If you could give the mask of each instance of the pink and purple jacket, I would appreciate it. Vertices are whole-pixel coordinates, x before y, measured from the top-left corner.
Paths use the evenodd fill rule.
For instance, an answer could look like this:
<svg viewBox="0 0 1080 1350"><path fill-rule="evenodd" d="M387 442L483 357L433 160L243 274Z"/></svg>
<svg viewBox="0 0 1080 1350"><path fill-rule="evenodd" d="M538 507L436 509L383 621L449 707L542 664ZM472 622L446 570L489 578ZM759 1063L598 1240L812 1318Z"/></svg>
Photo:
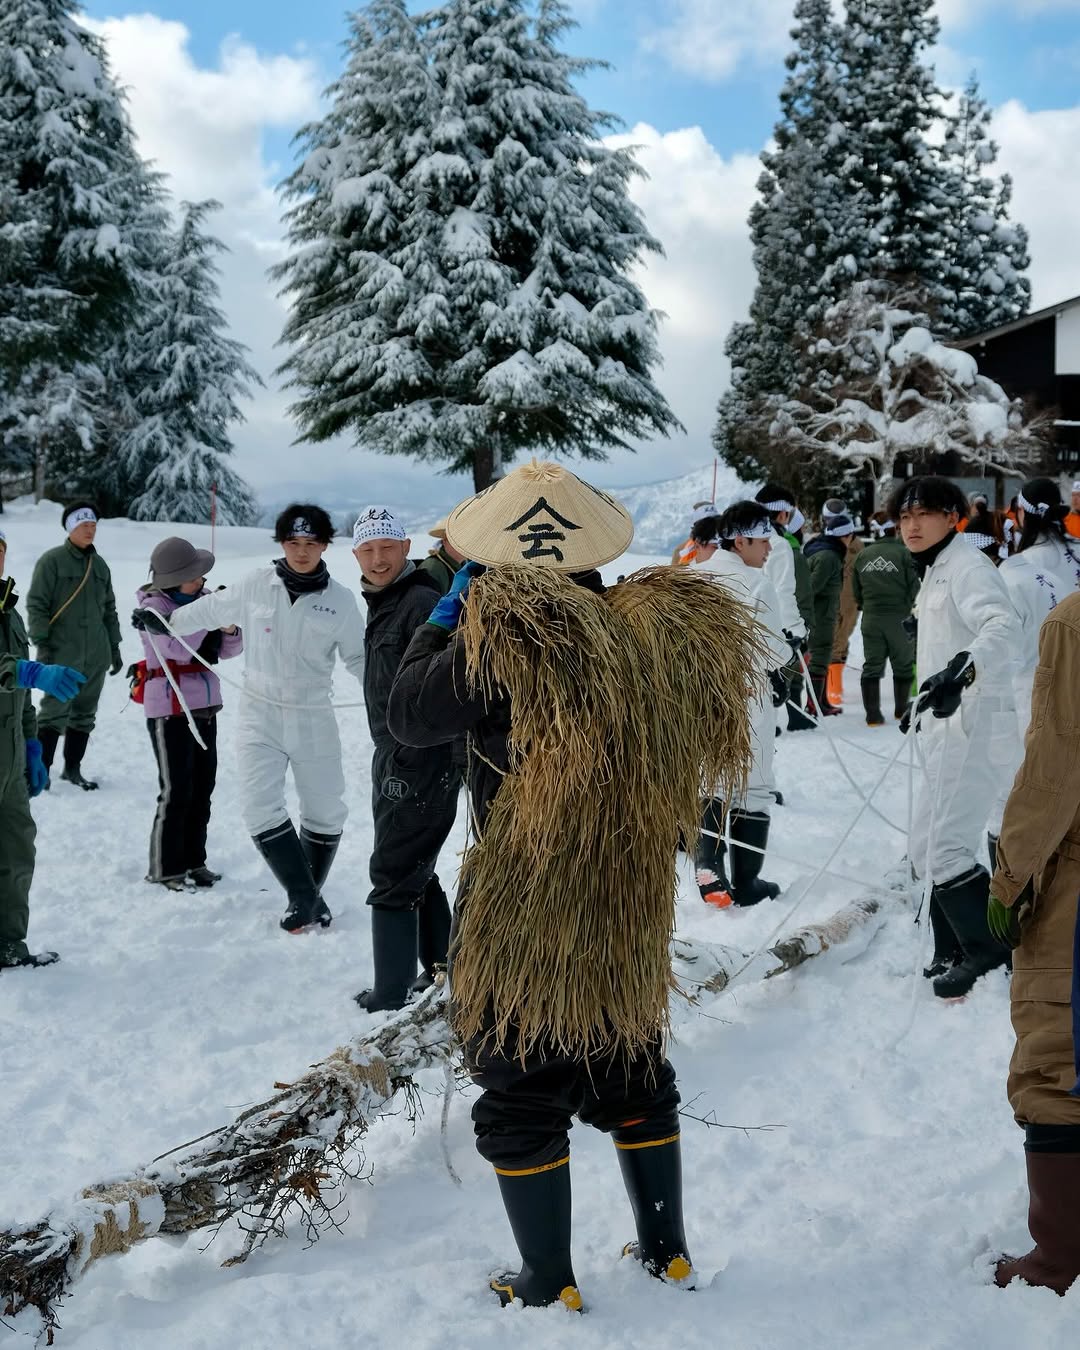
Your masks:
<svg viewBox="0 0 1080 1350"><path fill-rule="evenodd" d="M222 703L220 682L215 673L196 662L179 640L163 635L154 635L154 643L176 677L183 696L192 712L220 707ZM146 718L154 718L183 715L171 686L150 643L148 634L143 631L141 635L147 667L143 707ZM149 608L167 617L178 607L176 601L164 592L140 589L137 593L138 606ZM239 655L243 648L242 634L238 631L234 635L222 634L220 657L225 660ZM191 648L197 650L208 633L203 629L184 638ZM209 594L205 588L199 595Z"/></svg>

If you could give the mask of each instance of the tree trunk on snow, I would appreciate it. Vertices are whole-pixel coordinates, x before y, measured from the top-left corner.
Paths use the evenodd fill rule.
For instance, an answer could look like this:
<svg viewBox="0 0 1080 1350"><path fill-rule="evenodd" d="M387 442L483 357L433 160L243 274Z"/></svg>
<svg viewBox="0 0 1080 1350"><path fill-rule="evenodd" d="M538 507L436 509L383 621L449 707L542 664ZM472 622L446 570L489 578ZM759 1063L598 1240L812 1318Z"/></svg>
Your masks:
<svg viewBox="0 0 1080 1350"><path fill-rule="evenodd" d="M504 476L503 456L501 439L498 432L492 431L483 443L476 446L473 452L472 463L474 491L479 492L496 482Z"/></svg>
<svg viewBox="0 0 1080 1350"><path fill-rule="evenodd" d="M47 438L43 436L39 441L36 447L34 464L33 487L35 503L39 502L45 497L46 476L48 456L48 445Z"/></svg>
<svg viewBox="0 0 1080 1350"><path fill-rule="evenodd" d="M852 938L858 929L870 926L875 930L884 921L880 900L873 898L867 898L852 903L823 922L808 925L774 945L769 951L782 963L777 969L769 972L769 977L795 968L805 962ZM867 936L867 941L874 935L871 931Z"/></svg>

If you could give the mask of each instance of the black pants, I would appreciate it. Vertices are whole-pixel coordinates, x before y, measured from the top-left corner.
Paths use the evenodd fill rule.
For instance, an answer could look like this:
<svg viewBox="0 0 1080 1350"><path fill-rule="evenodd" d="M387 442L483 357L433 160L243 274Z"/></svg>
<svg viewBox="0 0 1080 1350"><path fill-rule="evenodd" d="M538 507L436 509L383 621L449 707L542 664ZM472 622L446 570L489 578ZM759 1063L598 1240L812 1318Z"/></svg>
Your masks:
<svg viewBox="0 0 1080 1350"><path fill-rule="evenodd" d="M157 810L152 828L148 877L152 880L183 876L191 869L204 865L206 861L206 838L217 768L216 715L195 719L208 748L204 750L196 743L182 715L147 719L147 726L158 767L159 787Z"/></svg>
<svg viewBox="0 0 1080 1350"><path fill-rule="evenodd" d="M367 902L374 907L416 909L434 875L438 857L455 820L460 777L448 746L420 750L394 745L376 744L372 764L374 843L369 866L371 887Z"/></svg>
<svg viewBox="0 0 1080 1350"><path fill-rule="evenodd" d="M538 1168L568 1156L572 1116L606 1133L617 1130L620 1143L649 1142L679 1134L678 1106L680 1100L673 1068L658 1046L632 1059L619 1055L586 1062L551 1050L526 1055L524 1065L511 1046L498 1056L467 1045L466 1060L471 1077L483 1090L472 1111L478 1153L497 1168L512 1170Z"/></svg>

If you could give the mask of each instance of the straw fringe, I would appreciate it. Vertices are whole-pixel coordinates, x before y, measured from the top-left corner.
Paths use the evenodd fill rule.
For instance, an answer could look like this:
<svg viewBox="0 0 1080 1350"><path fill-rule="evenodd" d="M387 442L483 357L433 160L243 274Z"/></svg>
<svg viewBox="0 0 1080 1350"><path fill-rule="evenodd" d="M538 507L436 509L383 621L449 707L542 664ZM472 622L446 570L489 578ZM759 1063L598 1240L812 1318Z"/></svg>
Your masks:
<svg viewBox="0 0 1080 1350"><path fill-rule="evenodd" d="M744 783L751 763L750 700L761 691L754 672L764 669L760 631L747 609L714 578L688 569L656 568L637 573L601 597L547 569L518 566L490 571L472 583L461 626L470 688L511 698L510 771L492 803L482 838L467 851L453 971L454 1020L461 1037L524 1056L539 1046L589 1057L621 1050L636 1054L667 1032L676 885L675 852L680 835L691 849L698 834L702 796L733 792Z"/></svg>

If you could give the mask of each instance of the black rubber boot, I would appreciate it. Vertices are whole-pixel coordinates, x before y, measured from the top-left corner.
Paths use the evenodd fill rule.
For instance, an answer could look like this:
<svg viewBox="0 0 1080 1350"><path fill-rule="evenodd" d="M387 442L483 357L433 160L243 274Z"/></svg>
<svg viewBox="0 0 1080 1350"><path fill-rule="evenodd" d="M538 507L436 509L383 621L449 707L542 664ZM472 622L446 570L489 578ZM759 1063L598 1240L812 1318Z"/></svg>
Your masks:
<svg viewBox="0 0 1080 1350"><path fill-rule="evenodd" d="M812 710L816 715L820 712L820 716L828 716L841 715L842 709L833 706L828 700L826 693L827 675L811 676L814 699Z"/></svg>
<svg viewBox="0 0 1080 1350"><path fill-rule="evenodd" d="M997 849L999 836L988 832L987 837L987 842L991 879L997 869Z"/></svg>
<svg viewBox="0 0 1080 1350"><path fill-rule="evenodd" d="M332 920L332 915L321 894L321 889L327 878L340 842L341 834L331 835L320 834L310 831L305 827L300 827L300 842L311 872L314 883L319 894L313 913L313 919L323 928L329 927Z"/></svg>
<svg viewBox="0 0 1080 1350"><path fill-rule="evenodd" d="M624 1248L624 1254L639 1259L652 1276L674 1282L688 1281L693 1272L684 1229L680 1137L653 1143L621 1143L619 1130L613 1134L624 1184L634 1213L637 1239Z"/></svg>
<svg viewBox="0 0 1080 1350"><path fill-rule="evenodd" d="M367 1012L401 1009L409 997L411 983L416 976L418 948L418 915L416 909L386 908L371 906L371 917L374 972L374 987L355 995L355 1002Z"/></svg>
<svg viewBox="0 0 1080 1350"><path fill-rule="evenodd" d="M315 921L314 916L319 897L306 856L291 821L253 836L253 841L276 879L286 894L288 904L285 916L280 920L280 925L286 932L297 933Z"/></svg>
<svg viewBox="0 0 1080 1350"><path fill-rule="evenodd" d="M860 684L863 705L868 726L883 726L885 721L881 707L881 682L880 678L873 679L863 678Z"/></svg>
<svg viewBox="0 0 1080 1350"><path fill-rule="evenodd" d="M769 834L770 818L765 812L748 813L732 810L729 819L729 829L731 844L731 892L734 905L744 907L756 904L766 899L775 899L780 893L780 885L762 880L760 876ZM746 843L750 848L739 847Z"/></svg>
<svg viewBox="0 0 1080 1350"><path fill-rule="evenodd" d="M438 969L446 969L451 928L451 909L445 893L437 877L433 877L426 887L418 913L418 950L421 972L410 986L412 992L422 992L432 986Z"/></svg>
<svg viewBox="0 0 1080 1350"><path fill-rule="evenodd" d="M37 953L31 953L26 949L24 944L7 948L0 946L0 970L7 968L32 968L48 966L61 960L57 952L51 951L45 951Z"/></svg>
<svg viewBox="0 0 1080 1350"><path fill-rule="evenodd" d="M804 688L804 680L801 672L791 680L787 709L787 728L788 732L817 729L817 722L801 710L803 702Z"/></svg>
<svg viewBox="0 0 1080 1350"><path fill-rule="evenodd" d="M911 701L911 678L901 679L894 677L893 681L894 701L894 716L897 721L901 720Z"/></svg>
<svg viewBox="0 0 1080 1350"><path fill-rule="evenodd" d="M61 779L88 791L97 790L98 782L86 779L81 772L81 765L89 740L89 732L68 728L65 733L64 742L64 768L61 774Z"/></svg>
<svg viewBox="0 0 1080 1350"><path fill-rule="evenodd" d="M719 908L729 907L732 902L731 888L725 870L725 850L724 833L725 805L721 800L713 798L703 803L702 822L702 832L699 836L695 859L695 879L704 902Z"/></svg>
<svg viewBox="0 0 1080 1350"><path fill-rule="evenodd" d="M944 974L964 959L964 953L950 924L932 890L929 902L929 918L933 934L934 950L931 964L922 970L924 977L932 980Z"/></svg>
<svg viewBox="0 0 1080 1350"><path fill-rule="evenodd" d="M935 995L942 998L958 998L966 995L980 976L1006 963L1008 950L991 935L987 924L986 911L989 894L989 875L980 865L944 886L934 886L934 892L963 952L963 960L932 981Z"/></svg>
<svg viewBox="0 0 1080 1350"><path fill-rule="evenodd" d="M517 1174L497 1171L500 1192L522 1263L520 1271L492 1276L489 1284L504 1306L519 1298L525 1306L541 1307L560 1302L572 1311L581 1311L582 1304L571 1262L571 1187L568 1157L554 1164Z"/></svg>
<svg viewBox="0 0 1080 1350"><path fill-rule="evenodd" d="M56 728L46 727L38 730L38 738L42 746L42 760L51 777L51 770L60 736L60 732ZM46 783L46 788L50 787L50 783Z"/></svg>

